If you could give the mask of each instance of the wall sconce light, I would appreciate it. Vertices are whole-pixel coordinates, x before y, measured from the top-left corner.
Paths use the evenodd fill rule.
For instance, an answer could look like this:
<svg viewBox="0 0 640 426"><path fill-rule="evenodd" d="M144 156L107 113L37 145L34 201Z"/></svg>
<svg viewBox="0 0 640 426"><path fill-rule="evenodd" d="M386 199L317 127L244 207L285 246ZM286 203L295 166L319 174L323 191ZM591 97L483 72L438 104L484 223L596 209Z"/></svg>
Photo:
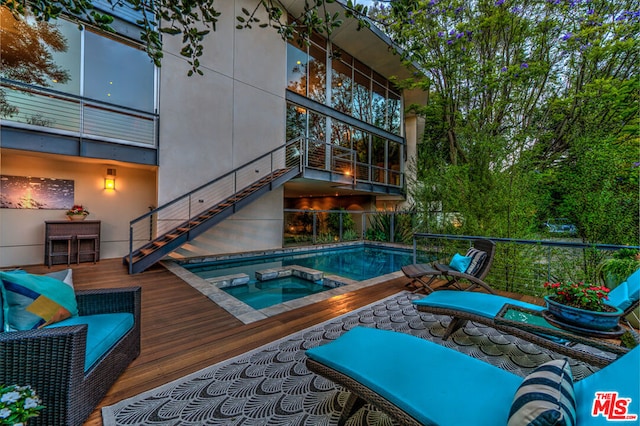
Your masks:
<svg viewBox="0 0 640 426"><path fill-rule="evenodd" d="M109 190L115 190L115 183L116 169L112 169L111 168L107 169L107 174L104 180L104 189Z"/></svg>

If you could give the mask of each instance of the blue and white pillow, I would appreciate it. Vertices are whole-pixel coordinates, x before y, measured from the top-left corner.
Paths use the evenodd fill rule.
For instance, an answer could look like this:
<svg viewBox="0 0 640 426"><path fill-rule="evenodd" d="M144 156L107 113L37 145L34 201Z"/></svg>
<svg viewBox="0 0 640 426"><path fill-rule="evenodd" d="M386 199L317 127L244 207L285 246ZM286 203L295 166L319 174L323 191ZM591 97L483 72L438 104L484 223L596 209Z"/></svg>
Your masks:
<svg viewBox="0 0 640 426"><path fill-rule="evenodd" d="M571 370L568 361L564 360L553 360L539 366L526 377L516 392L509 414L508 426L543 426L547 425L566 426L572 426L576 424L576 403Z"/></svg>
<svg viewBox="0 0 640 426"><path fill-rule="evenodd" d="M465 272L467 274L474 276L476 275L484 263L487 257L487 253L483 251L474 248L470 248L467 252L465 256L470 258L471 262Z"/></svg>

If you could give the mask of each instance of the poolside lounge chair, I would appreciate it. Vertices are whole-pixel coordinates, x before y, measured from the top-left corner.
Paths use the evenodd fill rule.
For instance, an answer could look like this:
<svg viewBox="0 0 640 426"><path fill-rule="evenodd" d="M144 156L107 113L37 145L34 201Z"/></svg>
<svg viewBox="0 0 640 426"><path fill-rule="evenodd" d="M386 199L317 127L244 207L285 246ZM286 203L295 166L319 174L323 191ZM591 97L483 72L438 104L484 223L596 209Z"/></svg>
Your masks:
<svg viewBox="0 0 640 426"><path fill-rule="evenodd" d="M481 288L492 294L496 292L486 283L483 280L488 273L492 264L495 253L495 243L486 239L477 239L473 241L472 246L467 252L465 256L471 258L471 262L468 266L465 272L461 272L448 265L438 263L430 264L414 264L403 266L402 270L406 277L412 280L406 285L412 285L417 288L413 292L424 291L430 293L434 291L431 286L438 277L444 278L447 282L440 287L450 287L466 291ZM461 282L465 280L468 281L470 285L465 285Z"/></svg>
<svg viewBox="0 0 640 426"><path fill-rule="evenodd" d="M525 378L454 350L408 334L362 327L356 327L330 343L307 350L307 367L312 371L346 388L351 394L344 407L338 424L343 425L351 415L366 403L370 403L403 425L479 426L490 425L541 424L566 424L559 422L541 423L523 422L521 416L543 416L571 418L582 426L609 424L605 414L613 414L614 401L603 398L614 396L625 405L625 416L640 415L640 391L638 384L640 361L640 346L610 365L573 384L567 360L553 360L538 367ZM548 392L556 397L549 408L549 403L535 398L536 393L530 393L527 385L542 375L552 382ZM423 361L418 363L403 363L403 356L409 353ZM598 393L607 393L595 403ZM597 416L592 416L592 410L597 407ZM522 394L533 399L529 401ZM528 401L522 406L523 399Z"/></svg>
<svg viewBox="0 0 640 426"><path fill-rule="evenodd" d="M555 345L546 338L527 332L520 332L508 326L504 326L493 321L505 304L515 305L536 311L544 311L544 307L498 295L478 292L470 292L448 291L444 290L432 293L423 298L412 302L419 311L440 315L447 315L453 317L443 336L444 341L453 333L464 326L469 320L484 324L539 344L543 344L563 354L563 344ZM624 282L610 292L608 303L619 308L624 311L623 318L631 313L640 303L640 269L634 273Z"/></svg>

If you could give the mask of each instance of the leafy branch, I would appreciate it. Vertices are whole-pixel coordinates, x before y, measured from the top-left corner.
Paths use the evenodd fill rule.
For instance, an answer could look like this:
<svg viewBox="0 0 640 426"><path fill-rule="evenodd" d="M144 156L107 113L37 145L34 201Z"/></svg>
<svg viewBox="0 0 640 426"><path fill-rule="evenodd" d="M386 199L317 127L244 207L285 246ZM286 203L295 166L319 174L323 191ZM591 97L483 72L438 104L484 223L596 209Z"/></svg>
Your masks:
<svg viewBox="0 0 640 426"><path fill-rule="evenodd" d="M202 75L200 58L203 54L205 38L215 29L222 13L214 6L214 0L108 0L112 9L125 7L140 13L141 18L135 22L141 27L140 39L144 44L148 55L156 66L161 66L163 55L163 44L162 35L182 36L182 48L179 54L186 58L189 65L188 77L194 74ZM330 13L326 7L336 0L305 0L305 6L302 12L285 20L285 13L275 0L257 0L253 10L242 8L242 14L236 17L238 29L252 29L254 24L261 28L272 27L279 33L284 40L291 40L296 36L300 42L308 43L312 32L329 35L343 23L340 12ZM48 21L65 15L80 24L87 23L109 32L114 32L112 25L114 18L109 14L96 10L91 0L0 0L0 6L6 7L18 20L31 16L40 21ZM358 29L368 27L369 23L365 18L368 12L367 7L348 0L345 9L345 17L358 19ZM266 14L266 22L262 22L258 15Z"/></svg>

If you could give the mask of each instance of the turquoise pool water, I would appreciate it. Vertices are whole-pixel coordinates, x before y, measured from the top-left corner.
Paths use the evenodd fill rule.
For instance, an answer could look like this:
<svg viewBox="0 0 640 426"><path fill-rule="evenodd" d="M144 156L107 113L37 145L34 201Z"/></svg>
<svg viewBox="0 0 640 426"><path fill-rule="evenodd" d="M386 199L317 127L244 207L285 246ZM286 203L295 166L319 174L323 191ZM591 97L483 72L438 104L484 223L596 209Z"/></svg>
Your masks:
<svg viewBox="0 0 640 426"><path fill-rule="evenodd" d="M361 281L388 274L400 270L402 266L413 263L413 256L411 250L406 250L376 246L359 245L342 248L336 248L319 251L299 252L283 255L272 255L229 261L223 261L183 265L187 269L201 278L206 279L237 274L247 274L251 279L249 284L221 289L256 309L260 309L330 289L330 288L294 277L262 282L255 281L255 272L267 269L272 269L295 265L322 271L327 275L335 275L357 281ZM419 263L432 260L425 257L417 259ZM277 296L279 286L281 290Z"/></svg>
<svg viewBox="0 0 640 426"><path fill-rule="evenodd" d="M260 309L275 305L317 293L325 291L329 289L321 284L308 281L295 277L287 277L283 278L261 282L252 281L248 284L225 288L221 289L230 295L242 301L255 309Z"/></svg>

